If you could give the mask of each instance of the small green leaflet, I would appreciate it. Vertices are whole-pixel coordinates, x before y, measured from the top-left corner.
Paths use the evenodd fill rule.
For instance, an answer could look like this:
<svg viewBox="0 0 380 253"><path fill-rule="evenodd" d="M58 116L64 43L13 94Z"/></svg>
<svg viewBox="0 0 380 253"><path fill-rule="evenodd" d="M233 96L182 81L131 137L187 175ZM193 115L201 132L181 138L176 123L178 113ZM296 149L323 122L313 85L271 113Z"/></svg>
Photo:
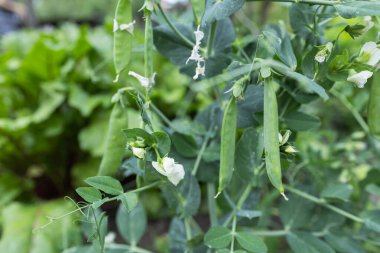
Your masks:
<svg viewBox="0 0 380 253"><path fill-rule="evenodd" d="M376 1L357 1L347 2L347 1L341 4L335 5L335 7L340 16L341 16L348 19L357 17L362 16L379 16L380 14L380 2Z"/></svg>
<svg viewBox="0 0 380 253"><path fill-rule="evenodd" d="M318 117L307 114L302 112L296 111L292 112L288 112L284 117L284 120L288 127L293 130L298 131L306 131L318 128L320 127L321 123Z"/></svg>
<svg viewBox="0 0 380 253"><path fill-rule="evenodd" d="M255 235L250 232L239 232L236 234L236 238L240 245L245 249L251 252L258 253L265 253L268 251L267 247L264 242L261 238Z"/></svg>
<svg viewBox="0 0 380 253"><path fill-rule="evenodd" d="M332 184L334 185L330 185L323 189L320 195L322 198L327 199L338 199L346 202L350 200L349 199L353 190L353 188L351 185L347 184Z"/></svg>
<svg viewBox="0 0 380 253"><path fill-rule="evenodd" d="M204 238L204 241L207 246L218 249L227 247L231 242L232 238L232 235L230 230L224 227L212 227L206 234Z"/></svg>
<svg viewBox="0 0 380 253"><path fill-rule="evenodd" d="M76 189L76 192L86 201L91 203L100 200L102 197L101 193L99 190L92 187L80 187Z"/></svg>
<svg viewBox="0 0 380 253"><path fill-rule="evenodd" d="M126 192L128 193L124 193L118 196L118 200L120 200L128 211L130 211L134 209L138 203L138 197L136 193L130 192Z"/></svg>
<svg viewBox="0 0 380 253"><path fill-rule="evenodd" d="M304 232L294 232L287 235L286 238L289 245L294 252L295 253L335 253L335 251L326 243L320 239L316 237L310 233Z"/></svg>
<svg viewBox="0 0 380 253"><path fill-rule="evenodd" d="M123 193L123 188L119 181L111 177L107 176L94 176L96 177L91 177L84 180L86 183L92 186L97 189L109 194L114 195L118 195L122 193Z"/></svg>

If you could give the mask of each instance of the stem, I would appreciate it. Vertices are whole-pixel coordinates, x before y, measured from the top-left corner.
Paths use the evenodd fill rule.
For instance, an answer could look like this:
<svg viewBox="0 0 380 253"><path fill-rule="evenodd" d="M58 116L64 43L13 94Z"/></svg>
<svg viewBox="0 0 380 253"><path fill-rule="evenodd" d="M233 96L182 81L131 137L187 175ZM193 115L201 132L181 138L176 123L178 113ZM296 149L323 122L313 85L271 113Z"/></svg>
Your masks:
<svg viewBox="0 0 380 253"><path fill-rule="evenodd" d="M356 109L347 99L347 98L342 95L337 91L333 89L329 91L333 94L352 114L366 134L369 134L369 128L365 121Z"/></svg>
<svg viewBox="0 0 380 253"><path fill-rule="evenodd" d="M268 237L275 237L284 236L288 234L290 232L287 230L275 230L271 231L261 230L263 231L258 230L256 231L252 231L252 234L259 236Z"/></svg>
<svg viewBox="0 0 380 253"><path fill-rule="evenodd" d="M192 175L195 176L199 167L199 165L201 161L201 159L206 148L209 140L211 136L211 132L213 127L213 124L211 124L210 128L206 134L206 136L203 142L200 150L198 154L192 170Z"/></svg>
<svg viewBox="0 0 380 253"><path fill-rule="evenodd" d="M212 227L216 226L218 222L217 219L216 208L216 204L214 196L216 195L215 190L214 183L207 183L207 191L208 201L209 215L211 226Z"/></svg>
<svg viewBox="0 0 380 253"><path fill-rule="evenodd" d="M232 211L230 215L223 224L224 227L226 227L231 221L235 216L236 218L236 213L240 210L245 201L249 195L249 194L251 191L251 185L248 185L242 194L237 204L235 209Z"/></svg>
<svg viewBox="0 0 380 253"><path fill-rule="evenodd" d="M215 36L217 25L218 24L217 21L213 21L211 25L209 34L207 44L207 57L210 57L213 53L213 48L215 37Z"/></svg>
<svg viewBox="0 0 380 253"><path fill-rule="evenodd" d="M231 230L232 239L231 243L230 252L233 253L234 251L234 246L236 231L236 229L237 219L235 215L232 222L232 232Z"/></svg>
<svg viewBox="0 0 380 253"><path fill-rule="evenodd" d="M331 0L333 1L325 0L268 0L266 1L277 2L282 2L299 3L309 4L324 5L334 5L339 4L342 2L339 0ZM256 2L261 2L264 0L251 0L249 1Z"/></svg>
<svg viewBox="0 0 380 253"><path fill-rule="evenodd" d="M104 253L105 252L104 243L104 237L102 240L100 230L100 224L98 223L94 209L91 206L91 210L93 214L96 227L96 232L98 236L99 242L101 249L101 253Z"/></svg>
<svg viewBox="0 0 380 253"><path fill-rule="evenodd" d="M195 44L192 42L181 33L174 25L169 19L163 10L161 5L159 4L157 4L159 10L165 20L170 27L176 35L180 37L190 48L193 48Z"/></svg>
<svg viewBox="0 0 380 253"><path fill-rule="evenodd" d="M323 199L315 197L309 194L296 189L290 186L284 184L284 188L293 193L301 197L317 204L325 207L347 218L359 223L364 223L365 221L361 218L346 211L330 204L326 203L327 202Z"/></svg>
<svg viewBox="0 0 380 253"><path fill-rule="evenodd" d="M121 244L107 244L106 247L108 249L124 249L128 251L128 252L143 253L154 253L150 251L142 248L140 248L136 246L132 246Z"/></svg>
<svg viewBox="0 0 380 253"><path fill-rule="evenodd" d="M192 237L192 233L190 225L188 218L185 218L184 221L185 227L186 237L187 241L190 241ZM192 250L188 248L187 248L186 252L192 252Z"/></svg>

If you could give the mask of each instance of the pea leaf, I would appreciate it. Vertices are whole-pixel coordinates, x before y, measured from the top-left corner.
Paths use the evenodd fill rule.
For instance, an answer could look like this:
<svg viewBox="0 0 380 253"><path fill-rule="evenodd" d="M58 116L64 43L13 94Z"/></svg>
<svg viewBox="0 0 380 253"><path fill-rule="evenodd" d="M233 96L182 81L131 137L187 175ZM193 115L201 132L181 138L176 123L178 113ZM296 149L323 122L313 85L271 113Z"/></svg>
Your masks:
<svg viewBox="0 0 380 253"><path fill-rule="evenodd" d="M334 185L330 185L323 189L320 195L322 198L329 199L338 199L344 201L349 201L350 196L353 190L353 188L351 185L345 184L332 184Z"/></svg>
<svg viewBox="0 0 380 253"><path fill-rule="evenodd" d="M193 136L189 135L181 134L176 132L172 134L172 141L174 146L179 154L185 157L196 157L198 153L198 149L196 140Z"/></svg>
<svg viewBox="0 0 380 253"><path fill-rule="evenodd" d="M214 21L218 21L229 17L231 15L237 11L244 5L245 1L246 0L225 0L221 1L207 0L206 3L206 7L203 19L204 24L205 23L210 23Z"/></svg>
<svg viewBox="0 0 380 253"><path fill-rule="evenodd" d="M296 228L303 227L311 218L312 212L311 212L314 206L311 202L308 202L301 198L294 195L289 195L289 201L283 201L280 206L280 212L281 221L287 226L292 228Z"/></svg>
<svg viewBox="0 0 380 253"><path fill-rule="evenodd" d="M297 111L292 112L288 113L284 116L284 120L288 127L293 130L298 131L305 131L318 128L319 127L321 123L319 119L319 118Z"/></svg>
<svg viewBox="0 0 380 253"><path fill-rule="evenodd" d="M274 51L281 60L289 67L293 70L295 70L297 66L297 60L294 53L290 39L289 35L283 25L279 26L273 25L269 25L263 32L264 35L267 41L274 50Z"/></svg>
<svg viewBox="0 0 380 253"><path fill-rule="evenodd" d="M239 232L236 234L236 238L240 245L245 249L249 251L251 251L255 253L264 253L268 251L267 247L264 242L261 238L255 235L250 232Z"/></svg>
<svg viewBox="0 0 380 253"><path fill-rule="evenodd" d="M117 227L122 237L132 245L136 245L139 241L144 233L146 229L147 221L146 213L144 208L141 204L137 204L137 205L134 209L130 211L123 205L119 205L119 207L116 215Z"/></svg>
<svg viewBox="0 0 380 253"><path fill-rule="evenodd" d="M118 195L122 193L123 193L123 188L119 181L111 177L107 176L94 176L96 177L91 177L86 179L85 182L90 185L106 193L113 195Z"/></svg>
<svg viewBox="0 0 380 253"><path fill-rule="evenodd" d="M362 217L365 221L365 226L369 229L376 232L380 233L380 210L374 210L370 211L365 211L362 215Z"/></svg>
<svg viewBox="0 0 380 253"><path fill-rule="evenodd" d="M133 129L129 129L123 130L124 135L125 135L128 142L133 141L140 140L138 139L144 140L145 144L149 146L157 142L155 138L150 134L144 130L140 128L131 128Z"/></svg>
<svg viewBox="0 0 380 253"><path fill-rule="evenodd" d="M304 252L313 253L335 253L335 252L328 244L316 237L310 233L302 232L292 232L286 236L287 241L289 245L294 252L295 253L306 253Z"/></svg>
<svg viewBox="0 0 380 253"><path fill-rule="evenodd" d="M364 253L364 252L359 243L359 242L352 238L347 237L347 236L335 234L330 232L331 233L327 233L324 237L329 244L337 251L339 252L350 253Z"/></svg>
<svg viewBox="0 0 380 253"><path fill-rule="evenodd" d="M334 5L336 9L340 16L341 16L348 19L353 18L360 16L379 16L380 14L380 6L379 2L375 1L354 1L350 2L346 1L341 4L335 5Z"/></svg>
<svg viewBox="0 0 380 253"><path fill-rule="evenodd" d="M99 190L92 187L80 187L76 189L76 192L86 201L91 203L100 200L102 197L101 193Z"/></svg>
<svg viewBox="0 0 380 253"><path fill-rule="evenodd" d="M163 132L154 132L153 134L156 139L158 145L158 149L160 153L162 156L166 156L170 151L171 144L171 140L167 133Z"/></svg>
<svg viewBox="0 0 380 253"><path fill-rule="evenodd" d="M237 173L242 180L251 180L254 176L254 169L260 165L264 147L263 140L263 135L262 131L258 131L252 127L244 130L244 131L237 145L235 156L235 168Z"/></svg>
<svg viewBox="0 0 380 253"><path fill-rule="evenodd" d="M131 192L127 192L127 193L122 194L118 196L118 200L120 200L128 211L130 211L134 209L138 203L138 197L136 193Z"/></svg>
<svg viewBox="0 0 380 253"><path fill-rule="evenodd" d="M232 238L232 236L231 232L228 228L222 227L214 227L210 229L209 229L204 238L204 241L207 246L218 249L227 247L231 242Z"/></svg>

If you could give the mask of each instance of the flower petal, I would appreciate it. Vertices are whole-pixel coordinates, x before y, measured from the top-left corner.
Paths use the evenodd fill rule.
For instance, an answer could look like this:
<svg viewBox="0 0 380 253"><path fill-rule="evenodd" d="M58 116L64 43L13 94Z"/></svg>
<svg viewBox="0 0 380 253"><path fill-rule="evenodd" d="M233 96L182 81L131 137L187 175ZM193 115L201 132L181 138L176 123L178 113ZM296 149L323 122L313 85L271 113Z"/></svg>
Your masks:
<svg viewBox="0 0 380 253"><path fill-rule="evenodd" d="M347 80L348 81L355 83L359 88L363 88L368 79L372 77L373 73L370 71L365 70L367 71L362 71L358 73L353 74L348 77Z"/></svg>
<svg viewBox="0 0 380 253"><path fill-rule="evenodd" d="M155 161L154 162L153 160L152 165L154 168L155 169L161 174L165 176L167 176L167 174L160 163Z"/></svg>
<svg viewBox="0 0 380 253"><path fill-rule="evenodd" d="M168 174L168 179L172 184L176 185L184 178L185 174L184 168L183 165L179 164L175 164L174 167L174 169L172 173Z"/></svg>

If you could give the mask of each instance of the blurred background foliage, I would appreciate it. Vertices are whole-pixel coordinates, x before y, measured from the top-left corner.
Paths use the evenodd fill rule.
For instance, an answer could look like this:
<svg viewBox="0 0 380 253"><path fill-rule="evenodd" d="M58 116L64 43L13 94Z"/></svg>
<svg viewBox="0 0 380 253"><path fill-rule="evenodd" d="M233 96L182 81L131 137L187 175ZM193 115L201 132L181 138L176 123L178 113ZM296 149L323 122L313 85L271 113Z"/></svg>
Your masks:
<svg viewBox="0 0 380 253"><path fill-rule="evenodd" d="M105 134L111 107L110 98L121 87L113 83L115 75L112 59L112 22L116 1L94 0L83 1L71 0L44 0L24 1L20 2L33 7L33 26L1 36L0 46L0 252L14 253L35 252L53 253L81 243L79 223L74 223L76 216L69 216L35 233L30 232L49 222L46 216L59 216L73 209L69 201L56 200L68 195L78 200L72 189L82 185L83 179L96 174L104 146ZM328 177L335 174L343 183L348 182L354 186L351 190L355 200L361 200L360 196L370 193L374 207L380 207L380 190L375 186L380 185L379 156L368 149L366 137L349 111L335 99L322 106L317 102L303 106L302 110L309 111L323 119L319 129L298 134L295 141L304 162L283 173L290 173L289 178L299 172L303 174L313 173L321 189L329 182ZM159 73L152 96L153 102L170 118L187 115L189 119L212 102L214 98L212 93L206 92L195 94L189 90L192 79L179 73L179 69L156 53L155 60L155 71ZM250 33L257 36L265 23L281 19L288 20L285 4L249 3L233 17L237 36L232 49L236 51L249 43L251 37L239 35ZM167 231L169 224L156 221L157 217L169 217L170 211L159 193L152 191L141 195L150 219L149 233L142 239L146 247L158 252L167 252L167 239L162 231ZM356 89L346 83L341 83L336 86L362 115L366 115L368 95L368 89ZM135 18L138 24L135 33L134 55L129 69L139 72L143 69L143 41L142 16L139 12ZM341 40L341 45L352 51L357 50L363 43L362 39L353 40L344 34ZM339 18L329 22L330 28L325 36L332 41L342 28ZM130 127L138 127L141 122L137 108L129 108ZM171 10L171 15L177 15L187 11L190 15L190 9L182 5ZM138 83L124 74L119 82L138 87ZM269 247L281 248L279 239L270 239ZM142 6L136 3L135 12ZM373 185L364 191L364 185ZM375 37L376 31L372 31L370 36ZM202 210L198 220L203 218ZM305 184L309 183L305 175ZM111 205L110 210L116 209Z"/></svg>

